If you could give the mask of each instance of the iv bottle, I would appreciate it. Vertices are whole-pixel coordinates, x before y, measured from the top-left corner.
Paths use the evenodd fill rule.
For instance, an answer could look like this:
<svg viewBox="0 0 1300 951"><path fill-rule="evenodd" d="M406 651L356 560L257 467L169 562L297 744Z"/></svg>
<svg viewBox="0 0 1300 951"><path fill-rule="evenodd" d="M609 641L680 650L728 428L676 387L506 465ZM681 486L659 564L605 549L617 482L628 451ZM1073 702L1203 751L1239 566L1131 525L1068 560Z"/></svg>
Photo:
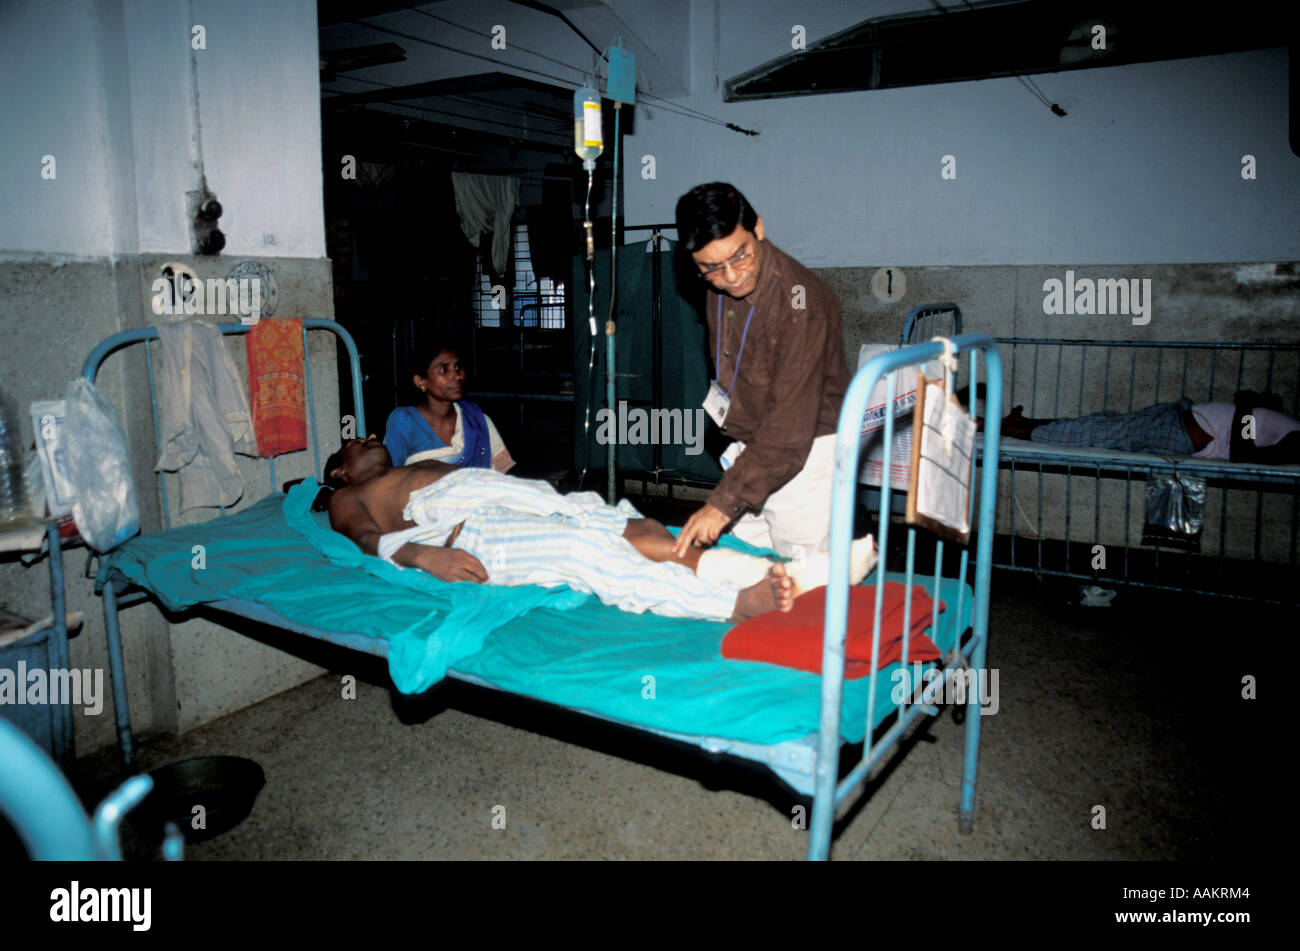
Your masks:
<svg viewBox="0 0 1300 951"><path fill-rule="evenodd" d="M575 123L574 144L575 152L587 170L594 168L595 159L599 157L603 150L600 97L598 92L588 84L576 90L574 96L574 119Z"/></svg>
<svg viewBox="0 0 1300 951"><path fill-rule="evenodd" d="M28 521L31 517L27 494L26 475L21 446L16 405L4 392L0 390L0 526Z"/></svg>

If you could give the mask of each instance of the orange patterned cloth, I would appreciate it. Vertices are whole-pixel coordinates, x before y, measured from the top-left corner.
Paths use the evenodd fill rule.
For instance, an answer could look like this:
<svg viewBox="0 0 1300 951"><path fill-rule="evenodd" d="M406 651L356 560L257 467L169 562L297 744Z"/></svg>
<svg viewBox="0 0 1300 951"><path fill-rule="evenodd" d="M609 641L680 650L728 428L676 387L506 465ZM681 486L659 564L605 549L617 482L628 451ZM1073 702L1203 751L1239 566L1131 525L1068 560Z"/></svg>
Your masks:
<svg viewBox="0 0 1300 951"><path fill-rule="evenodd" d="M250 390L250 405L259 456L270 457L307 448L304 390L304 352L301 319L259 319L245 338Z"/></svg>

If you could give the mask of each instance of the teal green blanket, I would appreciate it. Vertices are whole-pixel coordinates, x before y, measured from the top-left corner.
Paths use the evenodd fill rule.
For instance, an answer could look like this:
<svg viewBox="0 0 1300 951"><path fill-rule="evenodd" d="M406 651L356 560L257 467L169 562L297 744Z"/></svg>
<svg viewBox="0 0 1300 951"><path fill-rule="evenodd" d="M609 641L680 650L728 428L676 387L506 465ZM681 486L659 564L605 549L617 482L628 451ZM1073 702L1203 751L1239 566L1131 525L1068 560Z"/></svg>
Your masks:
<svg viewBox="0 0 1300 951"><path fill-rule="evenodd" d="M414 569L399 569L362 552L348 539L330 530L324 515L308 511L316 487L306 482L285 495L271 495L239 514L134 538L106 557L96 582L100 587L111 573L150 590L171 610L223 599L256 601L299 625L386 639L390 675L400 691L413 694L431 687L451 670L517 693L618 720L672 732L771 744L817 731L820 697L819 676L759 662L722 659L720 648L728 623L629 614L567 589L513 588L442 582ZM948 607L930 636L944 652L970 623L971 593L966 585L958 618L958 581L941 578L940 595ZM850 743L863 740L869 677L845 683L842 734ZM889 713L892 666L877 674L876 725ZM745 544L724 535L723 544L746 550Z"/></svg>

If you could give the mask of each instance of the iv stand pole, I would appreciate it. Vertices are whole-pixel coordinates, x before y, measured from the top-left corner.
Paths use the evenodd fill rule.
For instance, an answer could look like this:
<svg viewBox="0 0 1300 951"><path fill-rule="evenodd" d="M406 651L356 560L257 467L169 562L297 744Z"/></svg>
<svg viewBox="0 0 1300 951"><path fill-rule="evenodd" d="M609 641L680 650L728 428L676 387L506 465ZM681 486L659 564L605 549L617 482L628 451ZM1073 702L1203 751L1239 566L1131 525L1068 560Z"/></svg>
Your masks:
<svg viewBox="0 0 1300 951"><path fill-rule="evenodd" d="M607 500L610 505L616 504L616 488L617 484L615 450L617 439L617 406L615 400L616 379L615 366L615 338L616 328L614 319L616 286L618 187L620 167L619 150L619 125L621 101L614 100L615 128L612 193L613 211L611 218L611 261L610 306L605 330L607 345L607 403L614 425L611 430L615 437L607 442L607 461L608 477Z"/></svg>

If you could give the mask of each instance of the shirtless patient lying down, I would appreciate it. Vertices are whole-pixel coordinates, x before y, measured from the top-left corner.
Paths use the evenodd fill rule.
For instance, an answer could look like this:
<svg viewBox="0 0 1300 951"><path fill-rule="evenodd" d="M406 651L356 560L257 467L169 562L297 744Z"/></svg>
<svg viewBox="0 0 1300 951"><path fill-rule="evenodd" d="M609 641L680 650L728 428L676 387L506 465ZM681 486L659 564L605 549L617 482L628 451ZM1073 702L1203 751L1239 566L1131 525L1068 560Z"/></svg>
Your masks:
<svg viewBox="0 0 1300 951"><path fill-rule="evenodd" d="M828 562L825 552L783 564L732 550L692 548L680 558L671 554L675 538L659 522L645 518L626 500L609 507L593 491L561 495L543 481L522 479L483 469L464 469L431 460L395 468L382 442L374 438L349 440L325 465L326 484L336 487L328 502L331 525L367 551L400 566L417 567L443 580L508 585L567 585L627 611L678 617L739 620L773 610L790 611L795 596L827 582ZM852 543L850 582L859 583L876 563L873 538L867 536Z"/></svg>

